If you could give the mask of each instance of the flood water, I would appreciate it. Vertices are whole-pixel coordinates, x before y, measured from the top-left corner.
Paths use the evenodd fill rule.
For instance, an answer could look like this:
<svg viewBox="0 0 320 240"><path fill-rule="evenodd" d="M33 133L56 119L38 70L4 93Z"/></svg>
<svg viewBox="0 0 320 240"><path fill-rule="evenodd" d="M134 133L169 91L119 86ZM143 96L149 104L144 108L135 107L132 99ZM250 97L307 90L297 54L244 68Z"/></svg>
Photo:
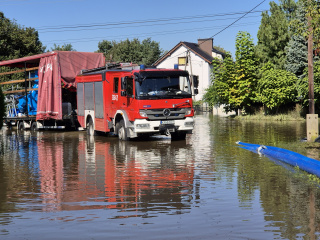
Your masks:
<svg viewBox="0 0 320 240"><path fill-rule="evenodd" d="M320 189L319 184L309 179L306 173L284 165L280 165L268 158L240 148L234 143L238 141L283 147L319 159L319 149L301 147L300 139L306 136L305 123L297 122L286 123L244 122L232 119L214 117L210 115L197 115L194 133L188 136L186 141L171 142L169 137L150 138L144 141L119 142L116 137L97 136L88 139L85 132L20 132L3 129L0 134L0 239L33 239L209 239L320 239Z"/></svg>

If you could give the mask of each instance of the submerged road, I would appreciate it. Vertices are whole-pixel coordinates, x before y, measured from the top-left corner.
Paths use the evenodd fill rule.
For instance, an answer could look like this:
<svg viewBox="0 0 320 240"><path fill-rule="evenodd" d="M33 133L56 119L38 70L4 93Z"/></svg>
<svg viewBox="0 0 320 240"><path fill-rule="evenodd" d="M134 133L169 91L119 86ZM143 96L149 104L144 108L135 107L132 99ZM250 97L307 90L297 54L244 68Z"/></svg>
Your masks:
<svg viewBox="0 0 320 240"><path fill-rule="evenodd" d="M305 136L305 123L290 123L246 122L203 114L197 116L194 134L188 135L186 141L171 142L170 137L156 137L141 141L119 142L116 137L97 136L89 139L84 132L22 132L2 130L0 137L0 239L156 239L318 239L320 231L320 190L317 184L311 181L304 172L297 172L271 161L266 157L238 148L235 142L239 140L290 149L309 157L319 159L319 150L301 147L299 140Z"/></svg>

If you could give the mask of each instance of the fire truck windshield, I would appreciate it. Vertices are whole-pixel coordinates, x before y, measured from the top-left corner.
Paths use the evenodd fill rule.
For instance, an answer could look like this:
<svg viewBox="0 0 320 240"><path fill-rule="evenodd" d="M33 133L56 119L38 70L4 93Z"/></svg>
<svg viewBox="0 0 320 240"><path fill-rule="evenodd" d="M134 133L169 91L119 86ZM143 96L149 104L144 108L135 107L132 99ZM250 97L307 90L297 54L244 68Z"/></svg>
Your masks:
<svg viewBox="0 0 320 240"><path fill-rule="evenodd" d="M160 98L164 99L175 98L191 98L191 91L189 79L187 76L175 76L171 77L147 77L136 81L136 99L156 99Z"/></svg>

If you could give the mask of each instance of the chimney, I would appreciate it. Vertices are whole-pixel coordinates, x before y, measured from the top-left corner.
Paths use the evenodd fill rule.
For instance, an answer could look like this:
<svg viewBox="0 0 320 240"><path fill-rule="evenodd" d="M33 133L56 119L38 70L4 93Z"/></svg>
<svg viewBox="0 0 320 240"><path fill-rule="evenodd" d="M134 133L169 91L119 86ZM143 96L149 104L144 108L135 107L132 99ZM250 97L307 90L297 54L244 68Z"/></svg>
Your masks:
<svg viewBox="0 0 320 240"><path fill-rule="evenodd" d="M213 44L213 38L208 38L206 39L198 39L198 44L201 50L202 50L211 56L212 56Z"/></svg>

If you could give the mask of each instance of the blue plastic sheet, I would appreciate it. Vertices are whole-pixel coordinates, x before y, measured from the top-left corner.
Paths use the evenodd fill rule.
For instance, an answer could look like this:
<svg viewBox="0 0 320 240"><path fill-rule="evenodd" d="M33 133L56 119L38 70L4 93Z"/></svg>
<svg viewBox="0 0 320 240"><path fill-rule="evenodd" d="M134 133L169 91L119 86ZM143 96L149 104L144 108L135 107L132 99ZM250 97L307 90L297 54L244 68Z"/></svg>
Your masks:
<svg viewBox="0 0 320 240"><path fill-rule="evenodd" d="M28 114L31 115L36 115L37 113L38 92L37 90L36 90L32 90L34 91L30 91L27 95L28 103ZM25 114L27 111L27 104L26 97L24 96L19 98L17 109L18 107L18 112L21 113ZM35 80L33 86L31 87L35 89L38 88L38 80Z"/></svg>

